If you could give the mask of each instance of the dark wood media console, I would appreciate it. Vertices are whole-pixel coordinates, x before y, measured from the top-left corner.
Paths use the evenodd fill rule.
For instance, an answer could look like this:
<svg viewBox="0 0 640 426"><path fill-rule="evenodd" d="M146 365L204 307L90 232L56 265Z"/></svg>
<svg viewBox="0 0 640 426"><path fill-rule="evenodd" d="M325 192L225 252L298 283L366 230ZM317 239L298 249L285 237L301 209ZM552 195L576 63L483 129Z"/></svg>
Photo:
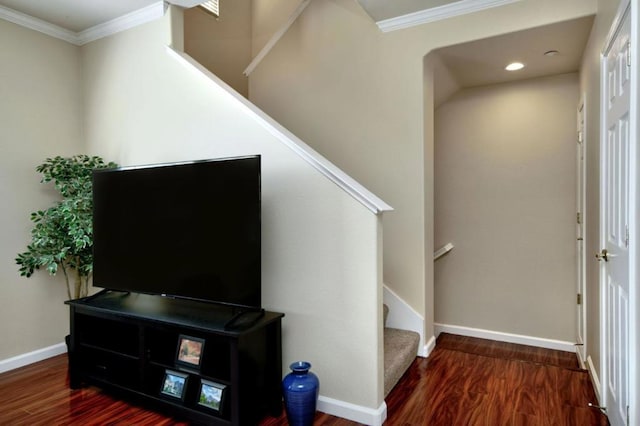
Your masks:
<svg viewBox="0 0 640 426"><path fill-rule="evenodd" d="M232 308L199 302L133 293L106 291L90 297L66 302L70 308L69 370L71 388L78 388L86 384L95 385L137 402L193 422L212 425L240 425L255 424L266 415L279 416L282 410L282 390L281 320L284 314L272 312L238 318L232 328L224 326L234 314Z"/></svg>

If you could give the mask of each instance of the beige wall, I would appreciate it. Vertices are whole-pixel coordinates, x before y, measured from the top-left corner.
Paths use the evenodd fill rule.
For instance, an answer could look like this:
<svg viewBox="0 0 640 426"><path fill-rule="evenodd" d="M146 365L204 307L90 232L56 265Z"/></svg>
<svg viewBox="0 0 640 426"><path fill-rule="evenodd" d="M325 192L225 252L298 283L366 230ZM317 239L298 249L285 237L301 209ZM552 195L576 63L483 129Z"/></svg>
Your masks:
<svg viewBox="0 0 640 426"><path fill-rule="evenodd" d="M320 395L375 410L382 404L382 279L379 267L382 246L381 219L304 161L248 115L242 104L167 53L165 47L170 41L169 17L83 46L81 58L84 72L84 102L86 109L86 133L88 149L127 165L255 154L262 154L262 187L263 307L283 312L283 372L287 373L290 362L308 359L321 380Z"/></svg>
<svg viewBox="0 0 640 426"><path fill-rule="evenodd" d="M587 292L586 299L588 312L587 323L587 357L591 359L591 363L600 375L600 335L599 306L600 302L599 291L599 265L593 255L600 251L599 230L599 181L600 177L599 172L600 156L599 152L600 126L599 116L600 106L600 56L608 32L620 2L616 0L598 0L598 11L583 58L580 76L580 90L584 97L586 109L586 129L585 133L587 177L586 182L586 207L585 218L586 228L585 239Z"/></svg>
<svg viewBox="0 0 640 426"><path fill-rule="evenodd" d="M59 155L71 155L84 152L82 134L79 53L78 47L0 20L0 128L3 132L0 146L0 195L4 201L0 209L0 283L0 360L12 357L63 342L68 330L68 307L62 303L67 299L63 276L50 277L46 271L38 271L29 279L19 276L18 267L14 260L17 254L25 250L30 238L32 223L29 219L31 211L49 207L57 200L55 191L51 185L40 185L40 176L34 169L48 157Z"/></svg>
<svg viewBox="0 0 640 426"><path fill-rule="evenodd" d="M578 74L566 74L555 76L461 90L435 112L435 247L451 242L456 246L451 253L435 262L435 322L573 342L575 338L575 256L576 142L575 120L578 101Z"/></svg>
<svg viewBox="0 0 640 426"><path fill-rule="evenodd" d="M389 33L381 33L371 19L356 2L348 0L313 1L271 52L252 74L249 81L251 100L394 207L395 211L385 217L384 282L425 318L426 338L433 333L432 313L433 277L430 272L432 264L433 223L428 209L432 202L433 175L429 163L432 159L433 130L425 127L425 80L423 57L436 48L593 14L596 7L596 0L527 0L480 12Z"/></svg>
<svg viewBox="0 0 640 426"><path fill-rule="evenodd" d="M255 57L271 38L288 20L291 14L303 0L251 0L252 8L251 12L252 26L252 56Z"/></svg>
<svg viewBox="0 0 640 426"><path fill-rule="evenodd" d="M216 18L198 7L185 10L184 15L184 51L195 58L203 65L244 96L248 97L248 79L242 73L250 63L252 58L251 0L220 0L220 17Z"/></svg>

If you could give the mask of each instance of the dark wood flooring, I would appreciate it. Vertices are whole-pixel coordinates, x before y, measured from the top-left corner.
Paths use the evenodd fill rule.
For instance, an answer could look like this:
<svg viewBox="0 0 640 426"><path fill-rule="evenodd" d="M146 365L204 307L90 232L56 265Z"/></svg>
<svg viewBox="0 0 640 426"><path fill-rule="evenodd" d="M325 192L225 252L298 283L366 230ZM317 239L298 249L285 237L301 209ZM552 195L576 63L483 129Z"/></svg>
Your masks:
<svg viewBox="0 0 640 426"><path fill-rule="evenodd" d="M387 399L387 425L472 426L528 425L537 426L588 425L601 426L608 425L606 417L597 410L587 406L588 402L597 403L587 371L579 369L574 354L458 336L443 334L439 338L436 348L428 359L417 358ZM121 401L93 387L72 391L68 386L66 355L62 355L0 375L0 425L78 425L149 426L188 425L183 422ZM314 425L350 426L358 424L318 412ZM265 418L259 426L288 425L284 414L278 418Z"/></svg>

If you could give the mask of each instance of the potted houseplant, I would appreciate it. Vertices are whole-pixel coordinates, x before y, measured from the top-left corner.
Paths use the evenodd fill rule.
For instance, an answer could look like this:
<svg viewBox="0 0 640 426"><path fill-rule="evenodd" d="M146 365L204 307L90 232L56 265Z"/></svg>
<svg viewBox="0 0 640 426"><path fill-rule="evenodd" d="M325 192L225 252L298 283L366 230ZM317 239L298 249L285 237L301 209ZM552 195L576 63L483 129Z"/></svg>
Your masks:
<svg viewBox="0 0 640 426"><path fill-rule="evenodd" d="M41 183L52 182L63 198L47 210L36 211L31 214L31 220L34 224L31 234L31 241L25 252L19 253L16 259L21 276L30 277L36 269L44 268L53 276L61 269L65 277L68 299L84 297L88 295L89 281L93 270L92 210L93 206L92 187L92 173L93 169L117 167L113 162L106 163L98 156L77 155L70 157L61 157L49 158L35 169L42 174Z"/></svg>

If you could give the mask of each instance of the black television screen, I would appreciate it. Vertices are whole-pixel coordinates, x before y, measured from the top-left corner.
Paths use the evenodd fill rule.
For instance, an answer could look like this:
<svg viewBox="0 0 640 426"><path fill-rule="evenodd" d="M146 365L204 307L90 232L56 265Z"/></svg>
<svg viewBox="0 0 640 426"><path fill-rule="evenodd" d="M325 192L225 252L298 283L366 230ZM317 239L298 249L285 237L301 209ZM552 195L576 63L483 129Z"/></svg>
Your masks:
<svg viewBox="0 0 640 426"><path fill-rule="evenodd" d="M260 155L214 160L97 170L93 174L93 194L94 200L93 227L94 239L93 286L107 289L198 299L236 306L257 308L261 307L261 204Z"/></svg>

